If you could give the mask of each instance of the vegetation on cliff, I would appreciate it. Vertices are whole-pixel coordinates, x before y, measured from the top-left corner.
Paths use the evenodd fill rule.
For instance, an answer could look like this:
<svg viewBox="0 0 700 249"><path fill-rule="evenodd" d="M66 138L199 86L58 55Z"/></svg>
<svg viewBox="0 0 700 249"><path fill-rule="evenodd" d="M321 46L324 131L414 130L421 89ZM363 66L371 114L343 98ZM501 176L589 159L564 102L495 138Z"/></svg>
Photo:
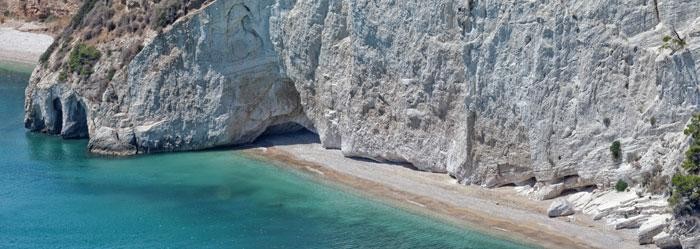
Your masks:
<svg viewBox="0 0 700 249"><path fill-rule="evenodd" d="M146 1L113 1L83 0L82 4L65 28L55 41L40 58L41 66L60 73L58 79L61 83L71 80L89 80L100 89L106 89L109 82L116 78L120 80L119 74L143 48L143 40L155 35L178 19L207 2L206 0L168 0ZM75 74L80 77L71 78Z"/></svg>
<svg viewBox="0 0 700 249"><path fill-rule="evenodd" d="M81 76L90 76L93 72L93 67L101 57L101 54L95 47L83 44L80 44L74 48L70 55L68 63L68 68L71 73L77 73Z"/></svg>
<svg viewBox="0 0 700 249"><path fill-rule="evenodd" d="M618 192L622 192L626 190L628 186L627 182L626 182L622 180L618 180L615 186L615 188Z"/></svg>
<svg viewBox="0 0 700 249"><path fill-rule="evenodd" d="M610 149L613 159L618 160L621 158L621 153L622 155L621 149L621 145L620 141L615 141L611 144Z"/></svg>
<svg viewBox="0 0 700 249"><path fill-rule="evenodd" d="M698 174L700 170L700 114L695 114L687 128L684 131L685 134L691 136L692 141L690 146L685 155L686 157L682 167L685 173L677 173L672 179L672 194L669 201L673 206L676 214L695 214L700 213L700 177Z"/></svg>

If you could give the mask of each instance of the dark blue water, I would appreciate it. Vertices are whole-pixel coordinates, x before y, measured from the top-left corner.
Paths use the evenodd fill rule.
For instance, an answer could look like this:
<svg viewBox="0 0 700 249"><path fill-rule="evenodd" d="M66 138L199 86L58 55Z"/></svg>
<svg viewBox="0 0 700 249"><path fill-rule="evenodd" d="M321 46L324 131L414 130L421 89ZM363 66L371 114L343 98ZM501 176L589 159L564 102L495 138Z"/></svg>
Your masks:
<svg viewBox="0 0 700 249"><path fill-rule="evenodd" d="M218 151L156 155L117 159L92 156L86 152L86 141L65 141L51 136L29 133L23 129L23 97L28 75L0 69L0 187L0 248L530 248L509 241L455 227L413 214L321 184L306 176L242 156L234 151Z"/></svg>

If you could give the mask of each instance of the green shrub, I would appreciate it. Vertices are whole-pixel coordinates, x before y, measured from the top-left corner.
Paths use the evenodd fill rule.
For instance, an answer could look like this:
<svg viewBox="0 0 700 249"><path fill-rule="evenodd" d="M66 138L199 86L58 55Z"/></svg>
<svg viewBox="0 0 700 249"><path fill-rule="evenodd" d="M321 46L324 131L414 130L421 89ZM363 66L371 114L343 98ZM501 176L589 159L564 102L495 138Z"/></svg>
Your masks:
<svg viewBox="0 0 700 249"><path fill-rule="evenodd" d="M700 172L700 114L695 114L687 128L684 130L684 134L691 136L693 141L688 150L685 154L686 158L682 165L682 166L687 172L696 174Z"/></svg>
<svg viewBox="0 0 700 249"><path fill-rule="evenodd" d="M67 76L68 78L67 72L64 70L63 69L59 75L59 78L58 78L60 82L66 82L67 80Z"/></svg>
<svg viewBox="0 0 700 249"><path fill-rule="evenodd" d="M674 29L673 31L676 37L673 37L669 35L665 35L662 39L663 43L660 48L663 49L670 49L674 51L674 52L678 50L682 49L687 45L686 41L682 38L680 36Z"/></svg>
<svg viewBox="0 0 700 249"><path fill-rule="evenodd" d="M695 144L691 145L689 149L687 150L685 154L686 158L683 163L682 166L685 170L691 173L697 173L700 169L700 144Z"/></svg>
<svg viewBox="0 0 700 249"><path fill-rule="evenodd" d="M613 158L616 159L616 160L621 158L621 144L619 141L615 141L611 144L610 149L611 153Z"/></svg>
<svg viewBox="0 0 700 249"><path fill-rule="evenodd" d="M700 172L700 113L693 115L690 123L684 131L684 134L691 136L692 142L685 155L686 157L681 167L686 171L686 174L682 173L678 173L672 177L672 194L668 202L674 207L674 211L678 214L694 214L700 212L700 176L696 175Z"/></svg>
<svg viewBox="0 0 700 249"><path fill-rule="evenodd" d="M690 175L676 174L672 179L673 192L668 202L674 207L674 211L680 214L692 213L696 213L700 212L700 176L694 175Z"/></svg>
<svg viewBox="0 0 700 249"><path fill-rule="evenodd" d="M615 188L618 192L622 192L626 190L628 186L628 185L625 181L621 180L618 180L615 186Z"/></svg>
<svg viewBox="0 0 700 249"><path fill-rule="evenodd" d="M93 68L94 64L98 61L101 56L101 54L95 47L83 44L78 44L72 51L69 57L68 66L71 73L77 72L80 76L90 76L93 72Z"/></svg>
<svg viewBox="0 0 700 249"><path fill-rule="evenodd" d="M684 134L690 136L694 139L696 140L700 139L700 113L696 114L694 114L688 127L684 130Z"/></svg>

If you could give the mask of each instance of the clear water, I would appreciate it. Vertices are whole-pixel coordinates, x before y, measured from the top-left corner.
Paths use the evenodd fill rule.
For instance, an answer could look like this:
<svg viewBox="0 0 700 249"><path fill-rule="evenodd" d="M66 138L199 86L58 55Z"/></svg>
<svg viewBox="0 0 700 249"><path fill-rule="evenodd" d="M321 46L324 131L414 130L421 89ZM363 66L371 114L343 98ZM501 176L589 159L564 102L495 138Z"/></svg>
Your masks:
<svg viewBox="0 0 700 249"><path fill-rule="evenodd" d="M119 159L91 156L86 151L86 141L64 141L59 138L26 132L23 128L23 96L28 74L0 70L0 181L0 248L494 248L531 248L520 244L448 225L323 185L303 175L242 156L234 151L217 151L154 155Z"/></svg>

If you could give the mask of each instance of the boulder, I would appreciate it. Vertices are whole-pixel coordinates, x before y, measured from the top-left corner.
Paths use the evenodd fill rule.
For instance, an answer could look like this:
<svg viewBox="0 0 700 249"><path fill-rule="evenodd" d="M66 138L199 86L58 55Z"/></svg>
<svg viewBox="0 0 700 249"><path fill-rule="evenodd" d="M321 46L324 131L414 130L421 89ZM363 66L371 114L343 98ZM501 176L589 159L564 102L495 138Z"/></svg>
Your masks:
<svg viewBox="0 0 700 249"><path fill-rule="evenodd" d="M680 240L680 243L683 249L700 249L700 236L695 236L693 237L687 237Z"/></svg>
<svg viewBox="0 0 700 249"><path fill-rule="evenodd" d="M554 201L550 206L547 211L548 216L551 217L555 217L571 215L575 213L575 212L571 203L564 199L561 199Z"/></svg>
<svg viewBox="0 0 700 249"><path fill-rule="evenodd" d="M681 244L679 239L664 231L653 237L653 240L656 246L663 249L670 249L681 248Z"/></svg>
<svg viewBox="0 0 700 249"><path fill-rule="evenodd" d="M663 215L655 215L651 217L644 223L640 227L638 231L638 239L640 244L648 244L653 242L653 238L660 233L668 226L668 221L671 217L668 213Z"/></svg>

